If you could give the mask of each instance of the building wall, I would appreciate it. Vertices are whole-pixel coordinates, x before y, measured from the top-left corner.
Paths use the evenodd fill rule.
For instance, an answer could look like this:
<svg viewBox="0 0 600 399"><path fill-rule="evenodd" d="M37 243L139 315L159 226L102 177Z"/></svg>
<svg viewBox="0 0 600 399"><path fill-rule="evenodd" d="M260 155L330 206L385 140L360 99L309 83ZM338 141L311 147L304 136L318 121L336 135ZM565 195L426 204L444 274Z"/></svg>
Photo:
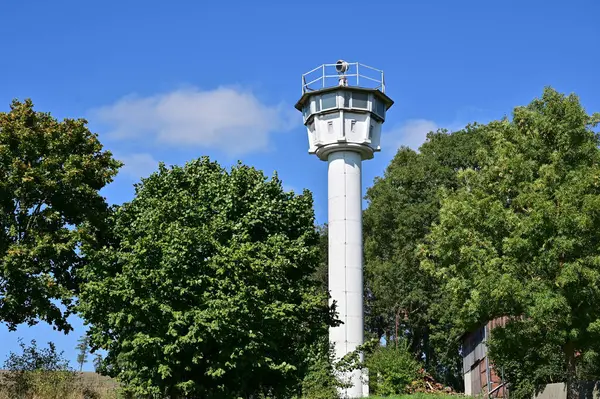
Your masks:
<svg viewBox="0 0 600 399"><path fill-rule="evenodd" d="M534 396L534 399L566 399L566 387L564 383L555 383L551 384L548 384L543 391ZM600 382L583 382L580 387L579 398L586 399L595 399L600 398Z"/></svg>
<svg viewBox="0 0 600 399"><path fill-rule="evenodd" d="M484 343L483 344L485 334L484 327L480 327L480 328L466 335L463 339L463 373L469 372L473 367L485 357L486 353L486 349Z"/></svg>
<svg viewBox="0 0 600 399"><path fill-rule="evenodd" d="M465 395L474 396L488 393L488 387L487 382L488 376L488 372L486 368L489 364L486 360L487 354L487 349L485 343L486 337L486 325L488 333L494 328L505 325L508 321L508 317L500 317L489 322L485 325L472 332L463 336L463 373L465 389ZM534 396L534 399L566 399L566 389L564 383L555 383L546 385L543 391ZM580 386L579 398L586 399L600 399L600 382L582 382ZM492 390L497 387L502 383L501 373L493 368L490 363L489 377L490 376ZM500 388L491 396L498 398L508 397L508 391Z"/></svg>
<svg viewBox="0 0 600 399"><path fill-rule="evenodd" d="M463 353L463 375L465 387L465 394L474 396L488 392L488 375L490 382L490 391L502 384L501 376L487 361L487 348L485 343L486 337L486 329L488 334L493 328L504 325L508 322L508 317L502 317L493 320L468 334L463 337L462 349ZM500 389L493 393L494 398L504 397L506 390Z"/></svg>
<svg viewBox="0 0 600 399"><path fill-rule="evenodd" d="M465 395L470 396L472 395L472 387L471 383L472 379L471 378L472 376L471 371L467 371L469 372L464 373L464 379Z"/></svg>

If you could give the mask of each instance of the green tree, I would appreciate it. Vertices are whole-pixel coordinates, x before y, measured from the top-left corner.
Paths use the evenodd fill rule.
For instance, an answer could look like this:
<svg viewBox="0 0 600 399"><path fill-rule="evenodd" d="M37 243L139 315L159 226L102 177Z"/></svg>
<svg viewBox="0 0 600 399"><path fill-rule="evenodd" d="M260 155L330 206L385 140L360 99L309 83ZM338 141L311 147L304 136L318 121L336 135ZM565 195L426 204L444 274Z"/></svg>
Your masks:
<svg viewBox="0 0 600 399"><path fill-rule="evenodd" d="M588 116L575 95L564 96L549 88L527 106L515 108L512 118L490 123L485 127L492 145L480 154L480 170L469 169L460 173L460 189L446 193L442 203L439 222L432 230L428 245L423 246L423 266L444 281L443 288L448 295L448 312L454 315L454 325L466 332L498 316L510 316L507 327L493 329L490 344L490 357L497 367L502 367L517 396L529 398L534 388L551 381L565 380L569 399L577 397L577 376L582 365L597 363L600 344L600 171L599 136L593 129L600 120L600 115Z"/></svg>
<svg viewBox="0 0 600 399"><path fill-rule="evenodd" d="M102 365L103 358L102 357L100 354L97 353L94 355L93 362L94 369L96 373L100 373Z"/></svg>
<svg viewBox="0 0 600 399"><path fill-rule="evenodd" d="M446 323L440 323L446 309L441 304L437 280L421 269L416 249L424 240L434 222L438 220L440 201L439 193L441 188L454 189L457 185L456 171L469 167L477 167L475 153L485 142L477 124L453 133L442 130L430 134L418 153L408 148L402 147L386 169L384 176L375 180L374 185L367 190L368 207L364 213L365 264L367 328L379 338L385 336L389 346L398 341L406 341L416 359L425 359L427 370L446 383L460 387L462 379L458 372L460 361L458 342L447 339Z"/></svg>
<svg viewBox="0 0 600 399"><path fill-rule="evenodd" d="M90 348L89 343L89 336L86 332L86 334L80 337L78 341L78 345L75 347L78 351L77 360L78 365L79 363L79 369L81 373L83 366L87 361Z"/></svg>
<svg viewBox="0 0 600 399"><path fill-rule="evenodd" d="M99 191L112 180L121 164L107 151L103 151L97 136L89 131L84 120L65 119L61 123L47 113L35 112L31 100L21 102L14 100L10 112L0 112L0 320L14 330L19 323L35 324L40 319L68 332L71 328L66 319L70 311L73 298L77 291L76 272L84 260L77 252L79 237L84 232L100 244L108 207Z"/></svg>
<svg viewBox="0 0 600 399"><path fill-rule="evenodd" d="M277 176L269 180L262 172L240 164L228 171L204 157L183 166L168 168L161 164L159 170L136 186L135 199L117 209L113 217L113 244L102 249L83 247L90 260L83 273L86 281L82 289L79 311L90 324L91 346L109 351L103 362L103 370L108 374L119 378L133 393L155 397L233 398L265 395L288 398L298 391L308 367L308 351L320 336L326 335L330 315L324 296L313 276L319 261L318 234L315 228L311 194L307 190L301 195L284 192Z"/></svg>

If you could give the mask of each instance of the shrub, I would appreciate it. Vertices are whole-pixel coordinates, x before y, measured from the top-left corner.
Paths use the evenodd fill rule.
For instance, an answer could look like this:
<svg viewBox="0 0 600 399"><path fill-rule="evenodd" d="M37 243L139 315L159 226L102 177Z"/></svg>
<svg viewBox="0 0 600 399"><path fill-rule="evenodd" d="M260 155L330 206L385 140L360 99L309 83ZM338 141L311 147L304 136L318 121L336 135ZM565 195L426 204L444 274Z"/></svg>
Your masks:
<svg viewBox="0 0 600 399"><path fill-rule="evenodd" d="M407 386L419 378L420 363L416 361L405 345L398 345L398 347L394 346L379 347L367 357L366 362L369 371L370 389L372 394L386 396L386 395L401 394L407 392Z"/></svg>
<svg viewBox="0 0 600 399"><path fill-rule="evenodd" d="M329 343L325 335L317 346L315 353L311 356L309 369L302 383L302 399L339 399L338 388L342 388L342 384L335 375L336 374L333 348Z"/></svg>
<svg viewBox="0 0 600 399"><path fill-rule="evenodd" d="M10 398L27 398L42 397L50 399L56 399L68 397L73 390L77 383L77 375L69 369L68 363L62 356L62 352L58 353L53 343L49 343L48 348L39 349L33 339L30 346L26 346L21 340L19 344L22 350L22 354L11 353L3 365L7 371L2 377L2 389Z"/></svg>
<svg viewBox="0 0 600 399"><path fill-rule="evenodd" d="M11 352L3 367L8 370L0 376L0 399L104 399L115 398L116 392L109 391L102 395L85 384L80 375L69 367L68 361L64 359L62 352L57 352L55 345L50 342L47 348L39 348L33 339L28 347L20 340L21 354Z"/></svg>

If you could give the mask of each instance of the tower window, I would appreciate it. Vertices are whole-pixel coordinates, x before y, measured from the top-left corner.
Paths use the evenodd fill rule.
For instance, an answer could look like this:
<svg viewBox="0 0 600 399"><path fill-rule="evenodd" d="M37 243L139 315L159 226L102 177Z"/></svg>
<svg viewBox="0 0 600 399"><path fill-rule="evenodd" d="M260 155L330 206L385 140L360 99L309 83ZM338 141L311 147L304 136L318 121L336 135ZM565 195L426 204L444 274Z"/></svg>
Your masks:
<svg viewBox="0 0 600 399"><path fill-rule="evenodd" d="M343 93L343 102L342 107L350 108L351 95L351 92L345 91Z"/></svg>
<svg viewBox="0 0 600 399"><path fill-rule="evenodd" d="M304 106L304 117L307 118L309 117L311 113L310 110L310 102Z"/></svg>
<svg viewBox="0 0 600 399"><path fill-rule="evenodd" d="M338 93L334 92L332 93L328 93L323 95L321 100L322 102L322 109L324 110L329 109L336 108L337 104L337 94Z"/></svg>
<svg viewBox="0 0 600 399"><path fill-rule="evenodd" d="M378 115L384 118L385 114L385 104L381 101L379 99L375 98L373 103L374 107L373 111Z"/></svg>
<svg viewBox="0 0 600 399"><path fill-rule="evenodd" d="M352 107L357 108L368 109L368 98L369 98L367 93L357 92L353 92L352 97Z"/></svg>

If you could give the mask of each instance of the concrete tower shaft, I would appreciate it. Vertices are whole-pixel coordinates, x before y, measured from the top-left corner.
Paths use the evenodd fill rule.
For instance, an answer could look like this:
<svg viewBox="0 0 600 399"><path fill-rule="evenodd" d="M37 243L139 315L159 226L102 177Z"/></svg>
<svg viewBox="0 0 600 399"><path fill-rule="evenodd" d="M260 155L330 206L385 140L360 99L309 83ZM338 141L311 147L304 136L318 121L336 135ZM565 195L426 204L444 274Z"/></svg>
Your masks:
<svg viewBox="0 0 600 399"><path fill-rule="evenodd" d="M355 350L364 340L363 299L362 229L362 199L361 176L362 158L360 153L352 151L335 151L328 156L328 220L329 258L328 277L331 300L337 302L337 309L342 325L330 329L329 336L335 347L335 354L338 359ZM347 397L354 398L362 397L366 378L361 379L361 371L356 371L348 377L354 385L345 392ZM368 385L364 396L368 393Z"/></svg>

